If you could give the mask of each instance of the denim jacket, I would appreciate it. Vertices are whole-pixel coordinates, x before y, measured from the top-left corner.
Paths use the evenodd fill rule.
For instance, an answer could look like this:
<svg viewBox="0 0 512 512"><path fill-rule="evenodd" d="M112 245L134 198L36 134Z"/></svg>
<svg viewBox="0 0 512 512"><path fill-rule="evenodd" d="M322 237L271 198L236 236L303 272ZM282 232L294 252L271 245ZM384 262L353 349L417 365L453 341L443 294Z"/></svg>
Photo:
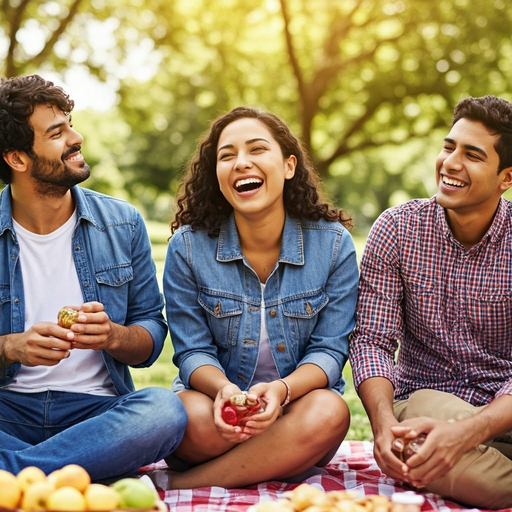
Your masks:
<svg viewBox="0 0 512 512"><path fill-rule="evenodd" d="M261 288L258 276L243 257L234 219L232 215L223 224L218 237L210 238L206 230L194 230L185 225L175 232L169 243L164 274L164 293L166 300L167 317L175 352L173 361L179 370L179 377L185 387L190 387L190 376L199 366L212 365L223 371L229 380L245 390L250 387L258 360L261 323ZM328 379L328 387L342 394L345 387L342 371L348 357L348 338L354 326L354 313L357 299L358 269L353 241L348 231L338 222L298 220L286 217L280 256L266 283L264 298L267 330L272 355L280 377L285 377L305 363L315 364L324 371Z"/></svg>
<svg viewBox="0 0 512 512"><path fill-rule="evenodd" d="M151 334L154 344L153 352L148 360L137 367L151 366L162 350L167 330L163 314L163 300L156 277L156 268L151 256L151 247L142 217L136 209L124 201L75 186L72 190L77 206L77 223L72 239L75 264L82 291L84 302L97 301L102 303L111 321L126 326L134 324L142 326ZM22 274L19 258L19 247L11 216L11 202L10 187L6 186L0 195L0 335L23 332L25 328L25 307ZM116 390L121 395L134 390L133 382L128 367L103 351L103 357ZM0 365L0 387L10 384L20 367L20 362L5 367Z"/></svg>

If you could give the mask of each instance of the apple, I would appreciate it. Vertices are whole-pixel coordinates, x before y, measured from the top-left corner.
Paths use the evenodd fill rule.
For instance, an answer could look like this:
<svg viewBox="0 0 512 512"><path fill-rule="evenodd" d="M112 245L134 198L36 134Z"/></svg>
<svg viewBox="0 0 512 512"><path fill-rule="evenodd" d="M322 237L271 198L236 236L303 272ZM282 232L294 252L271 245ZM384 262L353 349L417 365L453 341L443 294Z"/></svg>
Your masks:
<svg viewBox="0 0 512 512"><path fill-rule="evenodd" d="M63 486L51 492L48 497L46 505L49 510L60 511L82 511L86 510L86 501L84 495L79 490L74 487L68 486Z"/></svg>
<svg viewBox="0 0 512 512"><path fill-rule="evenodd" d="M47 509L47 502L50 495L55 489L51 483L47 481L38 481L29 486L24 492L21 502L21 509L28 511L42 511Z"/></svg>
<svg viewBox="0 0 512 512"><path fill-rule="evenodd" d="M56 489L57 476L60 470L58 469L50 473L47 477L47 481L50 482Z"/></svg>
<svg viewBox="0 0 512 512"><path fill-rule="evenodd" d="M76 464L69 464L56 471L54 476L52 473L52 480L55 479L55 487L57 488L71 486L83 493L87 487L91 483L91 479L87 471L82 467Z"/></svg>
<svg viewBox="0 0 512 512"><path fill-rule="evenodd" d="M89 510L111 510L119 507L120 497L117 491L112 487L97 483L91 483L84 492L87 508Z"/></svg>
<svg viewBox="0 0 512 512"><path fill-rule="evenodd" d="M13 508L18 506L22 493L22 491L19 485L17 478L11 473L5 470L0 469L0 506L9 507Z"/></svg>
<svg viewBox="0 0 512 512"><path fill-rule="evenodd" d="M44 482L46 479L46 475L40 468L33 466L28 466L21 470L17 475L18 484L24 493L31 485L37 482Z"/></svg>
<svg viewBox="0 0 512 512"><path fill-rule="evenodd" d="M156 492L146 483L136 478L124 478L113 483L111 486L116 490L120 497L120 507L123 508L146 509L152 509L155 505L157 497Z"/></svg>

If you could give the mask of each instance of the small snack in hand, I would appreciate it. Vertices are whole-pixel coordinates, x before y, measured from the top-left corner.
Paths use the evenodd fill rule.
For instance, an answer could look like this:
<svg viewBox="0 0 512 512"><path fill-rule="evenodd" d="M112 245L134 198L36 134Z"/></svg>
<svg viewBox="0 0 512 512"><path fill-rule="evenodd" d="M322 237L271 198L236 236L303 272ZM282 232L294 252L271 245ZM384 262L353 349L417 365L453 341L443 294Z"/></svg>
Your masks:
<svg viewBox="0 0 512 512"><path fill-rule="evenodd" d="M66 328L70 328L74 324L78 322L79 311L75 310L71 308L62 308L58 314L58 324L62 327Z"/></svg>
<svg viewBox="0 0 512 512"><path fill-rule="evenodd" d="M421 434L421 435L413 439L398 438L393 441L392 448L393 453L403 462L418 452L419 449L424 442L426 438L426 434Z"/></svg>
<svg viewBox="0 0 512 512"><path fill-rule="evenodd" d="M222 409L222 418L227 424L235 426L239 424L241 419L264 411L264 404L260 399L256 400L252 400L247 397L247 392L243 392L231 396L229 401L226 402Z"/></svg>

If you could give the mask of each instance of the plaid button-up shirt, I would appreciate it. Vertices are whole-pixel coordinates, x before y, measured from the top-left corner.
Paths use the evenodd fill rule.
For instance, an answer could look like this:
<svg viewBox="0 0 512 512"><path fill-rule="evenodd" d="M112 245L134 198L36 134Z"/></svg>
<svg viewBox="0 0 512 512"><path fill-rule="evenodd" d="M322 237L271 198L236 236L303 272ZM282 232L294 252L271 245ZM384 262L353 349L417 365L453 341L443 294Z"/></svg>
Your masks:
<svg viewBox="0 0 512 512"><path fill-rule="evenodd" d="M483 405L504 394L512 394L512 203L502 198L491 227L478 244L468 250L454 238L446 222L444 209L434 199L414 200L384 212L372 227L362 259L356 327L351 341L350 356L356 389L365 379L377 376L388 378L395 387L395 399L405 399L414 391L427 388L451 393L474 405Z"/></svg>

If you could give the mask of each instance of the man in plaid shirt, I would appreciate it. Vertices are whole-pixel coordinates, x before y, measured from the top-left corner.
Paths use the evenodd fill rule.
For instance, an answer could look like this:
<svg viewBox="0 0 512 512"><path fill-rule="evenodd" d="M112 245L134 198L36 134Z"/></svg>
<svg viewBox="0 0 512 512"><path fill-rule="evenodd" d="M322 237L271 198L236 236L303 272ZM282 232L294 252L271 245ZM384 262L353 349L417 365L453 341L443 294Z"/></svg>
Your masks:
<svg viewBox="0 0 512 512"><path fill-rule="evenodd" d="M490 509L512 507L512 285L512 203L500 196L512 186L512 104L500 98L486 96L479 98L465 98L455 108L452 127L436 161L437 194L430 199L414 200L384 212L373 226L362 258L357 321L351 344L351 361L355 385L366 409L373 429L375 459L387 475L470 506ZM426 433L426 440L415 455L403 463L391 450L392 442L399 437L414 438Z"/></svg>

